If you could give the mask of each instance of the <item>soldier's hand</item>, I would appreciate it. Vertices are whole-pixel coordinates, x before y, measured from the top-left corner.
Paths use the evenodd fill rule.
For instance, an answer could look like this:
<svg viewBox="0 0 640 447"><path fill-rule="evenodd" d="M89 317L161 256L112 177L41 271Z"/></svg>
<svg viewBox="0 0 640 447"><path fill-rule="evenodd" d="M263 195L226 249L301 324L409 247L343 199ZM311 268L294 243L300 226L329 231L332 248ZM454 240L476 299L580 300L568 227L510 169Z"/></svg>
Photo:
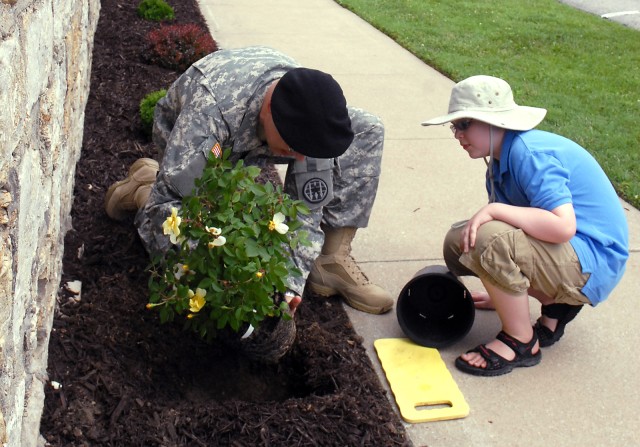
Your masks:
<svg viewBox="0 0 640 447"><path fill-rule="evenodd" d="M298 295L291 291L287 291L284 295L285 300L289 307L292 316L293 316L298 306L301 302L302 300L301 296Z"/></svg>

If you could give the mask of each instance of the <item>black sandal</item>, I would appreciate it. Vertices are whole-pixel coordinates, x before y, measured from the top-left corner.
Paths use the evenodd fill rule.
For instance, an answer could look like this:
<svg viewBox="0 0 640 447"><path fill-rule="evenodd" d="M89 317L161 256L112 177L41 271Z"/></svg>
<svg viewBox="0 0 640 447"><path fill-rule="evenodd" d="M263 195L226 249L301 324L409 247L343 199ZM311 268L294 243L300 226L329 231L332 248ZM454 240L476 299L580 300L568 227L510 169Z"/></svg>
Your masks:
<svg viewBox="0 0 640 447"><path fill-rule="evenodd" d="M540 347L547 347L552 345L556 342L563 336L566 325L575 318L582 308L584 306L580 305L576 306L567 304L559 304L555 304L547 305L543 305L541 309L541 315L558 320L557 326L554 332L545 326L538 320L533 328L537 335L540 342Z"/></svg>
<svg viewBox="0 0 640 447"><path fill-rule="evenodd" d="M467 352L478 352L485 360L487 364L484 368L471 365L461 357L458 357L455 362L456 367L462 371L477 376L495 376L505 374L510 372L516 367L528 367L537 365L541 360L541 351L539 348L535 355L532 351L538 339L536 332L534 331L532 338L529 342L525 343L521 342L503 331L502 331L495 337L516 353L514 360L508 360L486 347L486 345L482 344Z"/></svg>

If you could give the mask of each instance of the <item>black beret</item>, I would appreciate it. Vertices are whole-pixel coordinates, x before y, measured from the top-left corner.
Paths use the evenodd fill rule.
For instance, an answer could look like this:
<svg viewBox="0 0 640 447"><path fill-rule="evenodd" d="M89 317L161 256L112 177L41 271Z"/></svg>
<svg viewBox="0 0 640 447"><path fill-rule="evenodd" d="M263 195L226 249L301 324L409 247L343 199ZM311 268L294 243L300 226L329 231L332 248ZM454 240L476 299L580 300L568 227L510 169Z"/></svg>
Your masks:
<svg viewBox="0 0 640 447"><path fill-rule="evenodd" d="M271 111L274 123L280 135L292 150L313 158L333 158L342 155L353 141L354 136L343 91L337 82L330 75L317 70L302 68L295 68L285 74L276 85L271 98Z"/></svg>

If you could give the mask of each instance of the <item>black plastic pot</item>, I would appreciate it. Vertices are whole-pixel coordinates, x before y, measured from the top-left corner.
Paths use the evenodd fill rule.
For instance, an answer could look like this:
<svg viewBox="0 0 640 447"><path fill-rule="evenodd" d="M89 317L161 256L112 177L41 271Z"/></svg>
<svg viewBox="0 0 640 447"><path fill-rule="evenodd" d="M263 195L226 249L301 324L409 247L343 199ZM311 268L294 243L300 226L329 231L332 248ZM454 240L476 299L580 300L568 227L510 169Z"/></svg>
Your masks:
<svg viewBox="0 0 640 447"><path fill-rule="evenodd" d="M427 267L419 271L415 275L404 287L397 301L396 310L399 325L407 336L416 343L427 347L440 348L453 344L466 336L473 324L475 313L475 309L471 295L464 285L444 266L435 265Z"/></svg>

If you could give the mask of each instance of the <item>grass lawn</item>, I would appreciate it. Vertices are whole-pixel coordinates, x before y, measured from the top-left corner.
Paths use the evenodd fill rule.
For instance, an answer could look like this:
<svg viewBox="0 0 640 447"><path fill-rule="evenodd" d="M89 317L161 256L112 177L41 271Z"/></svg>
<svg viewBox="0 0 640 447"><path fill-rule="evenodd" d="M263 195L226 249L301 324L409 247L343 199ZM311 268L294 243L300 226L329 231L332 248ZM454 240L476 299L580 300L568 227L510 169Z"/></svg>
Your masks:
<svg viewBox="0 0 640 447"><path fill-rule="evenodd" d="M422 60L456 82L473 75L482 74L504 78L512 87L518 104L548 108L549 113L539 128L563 135L579 143L593 154L608 175L620 196L636 208L640 207L640 32L551 0L335 0L341 5L349 9L392 38Z"/></svg>

